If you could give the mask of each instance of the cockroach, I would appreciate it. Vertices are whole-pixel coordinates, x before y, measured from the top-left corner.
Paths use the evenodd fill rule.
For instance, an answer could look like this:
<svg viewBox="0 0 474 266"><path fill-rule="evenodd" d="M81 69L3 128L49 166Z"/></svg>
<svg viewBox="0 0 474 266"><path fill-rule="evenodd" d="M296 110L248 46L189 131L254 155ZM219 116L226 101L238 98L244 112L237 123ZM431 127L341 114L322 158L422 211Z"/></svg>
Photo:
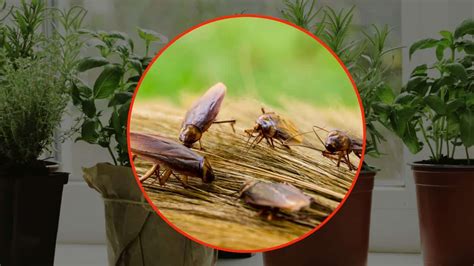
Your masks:
<svg viewBox="0 0 474 266"><path fill-rule="evenodd" d="M243 198L245 202L256 207L264 208L260 213L261 216L266 209L270 211L267 217L268 220L272 220L274 213L279 210L290 212L297 212L304 208L308 208L314 200L313 198L306 195L300 190L292 185L285 183L270 183L259 181L251 181L244 184L239 193L239 198Z"/></svg>
<svg viewBox="0 0 474 266"><path fill-rule="evenodd" d="M212 124L225 123L229 123L235 133L234 125L237 120L231 120L215 121L226 93L226 86L222 83L218 83L213 86L200 98L195 102L193 104L186 114L183 122L181 128L179 139L185 146L190 147L196 142L199 141L200 147L202 149L201 137L203 133L207 131Z"/></svg>
<svg viewBox="0 0 474 266"><path fill-rule="evenodd" d="M140 178L140 182L143 182L154 174L162 187L173 173L184 186L188 186L187 181L188 176L201 178L204 183L211 183L215 178L211 165L207 159L188 148L178 143L164 137L156 135L151 135L140 133L130 132L130 144L133 157L138 156L146 160L154 163L152 167ZM163 168L163 172L160 176L160 168ZM177 174L182 175L182 179L178 178Z"/></svg>
<svg viewBox="0 0 474 266"><path fill-rule="evenodd" d="M250 146L258 145L264 138L272 148L275 148L274 139L280 141L283 146L290 149L289 145L286 142L290 140L296 143L303 143L303 138L299 132L297 128L292 121L286 119L274 112L266 112L264 108L261 108L262 114L257 119L253 128L247 129L243 131L249 136L247 143L253 136L254 139Z"/></svg>
<svg viewBox="0 0 474 266"><path fill-rule="evenodd" d="M350 171L358 169L353 164L351 164L349 156L352 151L357 157L361 158L363 148L363 144L362 140L350 136L343 131L335 129L336 130L327 130L323 128L317 126L313 126L313 131L314 133L325 148L325 150L320 150L311 145L311 146L300 145L304 147L315 149L322 152L322 155L328 158L332 159L337 160L337 167L339 167L342 160L347 164ZM316 129L322 130L327 132L327 136L324 142L317 132Z"/></svg>

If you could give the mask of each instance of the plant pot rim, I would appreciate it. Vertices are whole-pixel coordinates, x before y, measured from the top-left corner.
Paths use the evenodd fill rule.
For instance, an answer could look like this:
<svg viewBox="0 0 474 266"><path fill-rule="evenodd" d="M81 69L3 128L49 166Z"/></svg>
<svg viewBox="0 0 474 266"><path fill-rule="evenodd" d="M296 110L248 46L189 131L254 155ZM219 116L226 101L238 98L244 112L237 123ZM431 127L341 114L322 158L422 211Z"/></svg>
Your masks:
<svg viewBox="0 0 474 266"><path fill-rule="evenodd" d="M419 161L416 162L409 163L409 166L410 164L412 170L421 169L427 169L431 168L438 169L465 169L474 170L474 165L461 165L441 164L432 164Z"/></svg>

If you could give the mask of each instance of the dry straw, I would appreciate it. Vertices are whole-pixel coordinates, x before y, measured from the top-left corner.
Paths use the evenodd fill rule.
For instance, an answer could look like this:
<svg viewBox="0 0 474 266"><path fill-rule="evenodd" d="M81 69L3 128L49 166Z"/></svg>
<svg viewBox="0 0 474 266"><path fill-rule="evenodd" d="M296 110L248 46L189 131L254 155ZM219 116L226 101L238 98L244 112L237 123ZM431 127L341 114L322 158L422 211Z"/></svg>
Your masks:
<svg viewBox="0 0 474 266"><path fill-rule="evenodd" d="M321 223L339 204L352 184L355 173L348 171L346 166L337 168L334 162L322 156L319 152L295 146L290 150L278 145L276 149L270 148L264 141L252 149L248 149L247 138L243 130L252 126L259 113L259 106L245 101L231 101L227 98L224 103L227 108L223 108L219 117L223 119L230 118L237 118L236 134L226 125L214 125L203 135L202 142L205 151L195 150L209 159L216 175L216 180L210 185L202 183L200 179L189 178L190 188L185 189L177 179L171 178L164 187L150 179L145 182L144 187L149 197L167 219L179 228L194 237L207 243L225 248L236 249L260 249L284 244L301 236ZM244 203L238 196L238 192L244 183L250 180L259 180L269 182L287 182L299 188L306 194L314 198L315 202L309 209L294 213L278 213L272 222L258 215L259 210ZM164 103L143 104L139 102L134 106L131 124L131 131L157 134L177 140L185 109L171 106ZM137 158L135 164L138 174L142 175L152 164ZM299 116L296 120L301 124L306 120L305 128L311 128L309 121L316 121L314 114L322 114L313 110L304 114L312 114L311 119ZM317 144L315 137L307 136L313 144ZM353 132L360 132L356 126L348 129ZM352 162L357 165L358 161L355 156L351 156ZM349 113L354 117L358 117L358 113Z"/></svg>

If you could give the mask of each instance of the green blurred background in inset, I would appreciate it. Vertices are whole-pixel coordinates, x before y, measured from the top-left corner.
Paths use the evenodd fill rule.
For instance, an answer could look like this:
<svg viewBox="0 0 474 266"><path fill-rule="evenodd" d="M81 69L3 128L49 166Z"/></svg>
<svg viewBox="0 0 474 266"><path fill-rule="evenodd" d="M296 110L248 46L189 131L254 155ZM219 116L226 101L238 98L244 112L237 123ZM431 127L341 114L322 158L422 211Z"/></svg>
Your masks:
<svg viewBox="0 0 474 266"><path fill-rule="evenodd" d="M282 100L290 98L310 103L316 107L343 106L350 108L359 108L357 97L349 77L333 55L321 44L308 35L293 27L280 22L261 18L241 17L217 21L198 28L180 38L163 52L151 67L138 90L137 100L148 100L158 97L165 97L179 104L181 94L190 93L197 94L203 92L219 81L227 84L229 96L255 97L260 101L277 106L281 105Z"/></svg>

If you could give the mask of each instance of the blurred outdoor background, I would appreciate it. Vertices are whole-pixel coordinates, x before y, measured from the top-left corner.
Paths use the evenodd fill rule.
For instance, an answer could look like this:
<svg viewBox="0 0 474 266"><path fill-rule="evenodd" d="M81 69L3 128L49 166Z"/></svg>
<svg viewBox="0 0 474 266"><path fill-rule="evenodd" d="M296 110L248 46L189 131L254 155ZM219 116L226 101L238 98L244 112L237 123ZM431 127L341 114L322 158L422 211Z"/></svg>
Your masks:
<svg viewBox="0 0 474 266"><path fill-rule="evenodd" d="M156 97L165 97L179 102L183 92L199 93L204 91L217 82L223 82L228 88L228 97L235 96L257 99L273 106L283 106L286 100L295 99L321 108L332 106L358 111L359 107L357 98L349 78L343 68L325 47L298 29L276 21L257 18L234 18L211 23L194 30L176 41L156 60L146 75L137 93L137 101L150 100Z"/></svg>

